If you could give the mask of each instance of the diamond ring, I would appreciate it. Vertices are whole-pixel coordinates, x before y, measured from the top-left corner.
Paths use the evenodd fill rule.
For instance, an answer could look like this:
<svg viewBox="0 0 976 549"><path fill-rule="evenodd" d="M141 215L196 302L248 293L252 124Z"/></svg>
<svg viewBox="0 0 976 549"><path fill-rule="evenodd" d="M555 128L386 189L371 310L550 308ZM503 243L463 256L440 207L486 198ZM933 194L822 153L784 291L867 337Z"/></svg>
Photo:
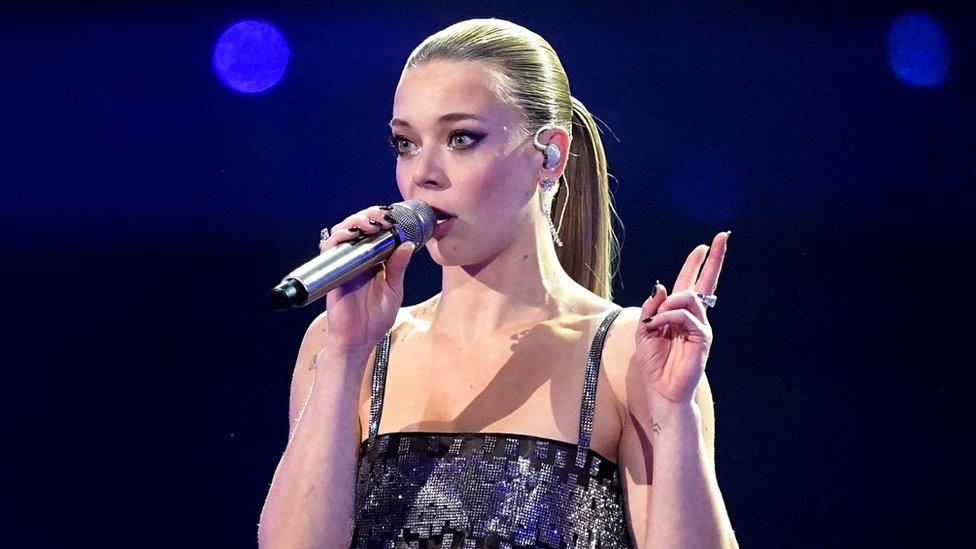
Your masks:
<svg viewBox="0 0 976 549"><path fill-rule="evenodd" d="M696 292L699 298L701 298L704 304L708 307L714 307L717 299L717 296L714 294L704 294L700 292Z"/></svg>

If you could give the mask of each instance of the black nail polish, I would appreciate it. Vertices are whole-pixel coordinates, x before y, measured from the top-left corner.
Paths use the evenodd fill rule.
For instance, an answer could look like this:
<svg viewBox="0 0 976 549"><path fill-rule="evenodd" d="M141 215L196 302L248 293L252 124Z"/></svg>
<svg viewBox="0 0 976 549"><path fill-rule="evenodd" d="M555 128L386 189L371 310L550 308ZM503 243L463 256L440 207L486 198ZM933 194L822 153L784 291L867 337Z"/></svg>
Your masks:
<svg viewBox="0 0 976 549"><path fill-rule="evenodd" d="M384 214L384 219L391 223L392 224L396 224L396 219L388 214Z"/></svg>
<svg viewBox="0 0 976 549"><path fill-rule="evenodd" d="M649 323L654 317L653 315L647 318L642 320L642 323Z"/></svg>
<svg viewBox="0 0 976 549"><path fill-rule="evenodd" d="M368 219L369 224L380 227L382 227L382 224L372 219Z"/></svg>
<svg viewBox="0 0 976 549"><path fill-rule="evenodd" d="M363 230L361 228L357 227L351 227L347 229L351 232L356 232L358 231L361 235L363 232Z"/></svg>
<svg viewBox="0 0 976 549"><path fill-rule="evenodd" d="M393 209L393 207L388 205L384 205L382 206L378 206L378 208L383 210L392 211Z"/></svg>

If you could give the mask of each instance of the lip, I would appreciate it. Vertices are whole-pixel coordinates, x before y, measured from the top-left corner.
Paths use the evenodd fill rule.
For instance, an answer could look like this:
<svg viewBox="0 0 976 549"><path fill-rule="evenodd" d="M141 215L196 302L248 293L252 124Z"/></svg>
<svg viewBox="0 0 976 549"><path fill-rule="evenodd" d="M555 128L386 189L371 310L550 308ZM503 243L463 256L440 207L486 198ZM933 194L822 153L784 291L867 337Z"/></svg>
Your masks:
<svg viewBox="0 0 976 549"><path fill-rule="evenodd" d="M450 217L455 217L454 215L441 209L431 205L431 208L435 213L438 219L442 219Z"/></svg>
<svg viewBox="0 0 976 549"><path fill-rule="evenodd" d="M452 227L454 223L455 217L451 217L442 221L438 221L437 226L436 226L431 238L439 238L445 235L450 228Z"/></svg>

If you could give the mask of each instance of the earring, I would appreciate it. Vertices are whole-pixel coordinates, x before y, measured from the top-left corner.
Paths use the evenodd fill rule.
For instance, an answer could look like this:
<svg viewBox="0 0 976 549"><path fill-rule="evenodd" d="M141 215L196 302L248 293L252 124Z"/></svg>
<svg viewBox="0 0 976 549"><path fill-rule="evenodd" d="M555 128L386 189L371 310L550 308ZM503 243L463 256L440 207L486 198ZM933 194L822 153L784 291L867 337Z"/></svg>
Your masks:
<svg viewBox="0 0 976 549"><path fill-rule="evenodd" d="M540 182L540 201L542 205L543 213L548 222L553 239L557 246L562 247L563 243L558 234L558 230L554 224L552 218L548 200L546 200L545 193L556 186L556 182L552 179L547 177ZM564 201L563 209L561 213L559 226L561 227L562 215L565 212L566 202Z"/></svg>

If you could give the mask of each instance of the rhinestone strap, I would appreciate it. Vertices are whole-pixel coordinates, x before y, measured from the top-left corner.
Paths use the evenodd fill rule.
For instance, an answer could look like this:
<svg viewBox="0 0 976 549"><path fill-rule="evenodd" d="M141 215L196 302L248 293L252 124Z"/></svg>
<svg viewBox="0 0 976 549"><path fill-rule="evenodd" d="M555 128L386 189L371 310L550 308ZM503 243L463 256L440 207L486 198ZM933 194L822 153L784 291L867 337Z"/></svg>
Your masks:
<svg viewBox="0 0 976 549"><path fill-rule="evenodd" d="M582 401L579 428L579 440L577 449L576 462L577 467L584 468L587 453L590 448L591 435L595 406L597 382L604 340L611 324L623 309L617 307L607 315L597 330L592 342L588 356Z"/></svg>
<svg viewBox="0 0 976 549"><path fill-rule="evenodd" d="M380 421L385 390L386 374L392 330L389 330L376 348L371 388L370 422L369 427L369 435L367 448L372 448L376 438Z"/></svg>

